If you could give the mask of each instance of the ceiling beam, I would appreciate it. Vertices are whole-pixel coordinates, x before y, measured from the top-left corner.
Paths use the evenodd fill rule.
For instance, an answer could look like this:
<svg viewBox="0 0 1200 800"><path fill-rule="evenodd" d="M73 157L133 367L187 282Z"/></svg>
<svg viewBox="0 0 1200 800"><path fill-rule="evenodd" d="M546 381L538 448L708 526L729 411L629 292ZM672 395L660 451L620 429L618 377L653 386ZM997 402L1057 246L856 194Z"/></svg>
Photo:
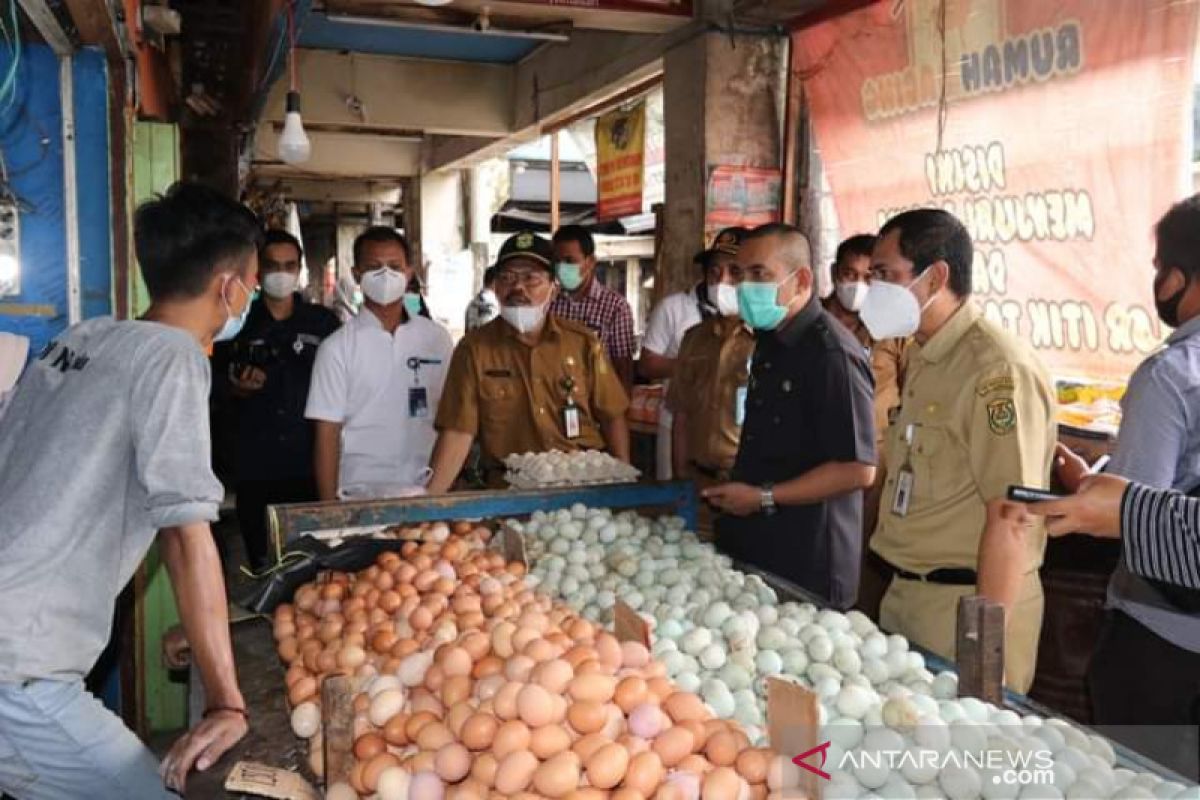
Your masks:
<svg viewBox="0 0 1200 800"><path fill-rule="evenodd" d="M263 123L257 129L253 162L253 173L257 176L287 176L297 178L333 177L384 180L390 178L414 177L421 173L421 143L408 138L332 132L314 131L308 133L312 148L310 161L294 166L285 164L279 159L277 151L278 132L271 123Z"/></svg>
<svg viewBox="0 0 1200 800"><path fill-rule="evenodd" d="M287 198L298 201L342 203L367 203L376 202L391 205L399 204L401 197L401 186L399 180L391 180L313 179L280 178L272 180L264 178L253 182L252 187L263 188L281 191Z"/></svg>
<svg viewBox="0 0 1200 800"><path fill-rule="evenodd" d="M119 31L109 3L105 0L65 0L65 4L79 34L81 42L86 46L97 46L103 49L109 62L123 61L126 56L128 48L125 40Z"/></svg>
<svg viewBox="0 0 1200 800"><path fill-rule="evenodd" d="M303 117L306 123L352 128L366 132L417 131L452 135L499 136L512 131L514 67L508 65L425 61L386 56L345 54L328 51L300 50L296 52ZM264 114L268 120L282 120L287 84L280 79L272 88ZM347 102L354 97L362 106Z"/></svg>
<svg viewBox="0 0 1200 800"><path fill-rule="evenodd" d="M707 23L696 21L669 33L657 36L576 31L570 48L548 47L517 65L514 131L501 139L483 140L472 137L433 137L428 143L423 161L425 171L460 168L501 154L577 118L580 113L602 111L606 103L618 102L633 85L643 89L662 75L662 56L670 49L702 33Z"/></svg>
<svg viewBox="0 0 1200 800"><path fill-rule="evenodd" d="M75 50L74 44L63 29L52 9L47 5L46 0L18 0L19 4L41 36L56 54L60 56L69 55Z"/></svg>

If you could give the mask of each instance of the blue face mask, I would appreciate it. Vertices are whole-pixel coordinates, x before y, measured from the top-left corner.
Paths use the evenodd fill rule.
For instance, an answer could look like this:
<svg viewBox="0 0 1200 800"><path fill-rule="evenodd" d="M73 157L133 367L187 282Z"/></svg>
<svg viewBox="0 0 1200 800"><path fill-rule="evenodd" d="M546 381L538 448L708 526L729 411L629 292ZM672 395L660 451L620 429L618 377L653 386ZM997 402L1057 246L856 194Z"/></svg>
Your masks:
<svg viewBox="0 0 1200 800"><path fill-rule="evenodd" d="M221 329L214 337L213 342L228 341L234 339L240 332L249 314L254 297L244 285L239 278L233 278L247 296L247 301L240 315L234 316L228 300L223 293L223 299L229 316Z"/></svg>
<svg viewBox="0 0 1200 800"><path fill-rule="evenodd" d="M778 282L757 282L745 281L738 286L738 303L740 316L752 328L758 330L771 330L779 326L786 316L788 308L778 304L778 288L797 273L793 272Z"/></svg>
<svg viewBox="0 0 1200 800"><path fill-rule="evenodd" d="M422 302L422 296L418 293L410 292L403 295L403 305L407 315L411 318L418 316L421 312Z"/></svg>
<svg viewBox="0 0 1200 800"><path fill-rule="evenodd" d="M577 290L583 281L580 265L566 262L561 262L556 265L556 271L558 278L564 289L571 291Z"/></svg>

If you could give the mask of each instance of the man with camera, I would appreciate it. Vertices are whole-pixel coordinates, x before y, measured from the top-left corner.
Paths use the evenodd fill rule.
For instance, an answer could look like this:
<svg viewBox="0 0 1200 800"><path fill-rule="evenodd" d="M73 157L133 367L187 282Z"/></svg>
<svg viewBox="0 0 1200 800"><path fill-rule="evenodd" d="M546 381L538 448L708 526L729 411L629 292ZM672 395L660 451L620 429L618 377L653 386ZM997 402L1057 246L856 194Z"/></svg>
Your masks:
<svg viewBox="0 0 1200 800"><path fill-rule="evenodd" d="M339 325L336 316L325 307L309 303L297 291L301 269L302 249L298 240L284 230L269 230L259 254L259 271L262 296L254 301L242 330L232 342L214 347L214 382L231 405L237 431L233 462L238 519L251 567L257 571L269 563L265 509L268 504L316 500L316 492L312 466L313 438L312 423L303 415L317 348Z"/></svg>

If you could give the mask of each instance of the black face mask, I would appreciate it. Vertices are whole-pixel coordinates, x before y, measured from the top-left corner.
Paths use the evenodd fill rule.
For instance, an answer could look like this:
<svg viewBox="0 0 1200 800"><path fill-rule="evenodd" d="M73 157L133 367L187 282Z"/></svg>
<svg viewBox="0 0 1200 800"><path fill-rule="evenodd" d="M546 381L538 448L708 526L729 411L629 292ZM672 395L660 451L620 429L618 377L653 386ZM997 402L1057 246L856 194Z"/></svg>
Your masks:
<svg viewBox="0 0 1200 800"><path fill-rule="evenodd" d="M1157 314L1163 323L1172 328L1179 328L1179 306L1190 284L1190 278L1185 276L1185 285L1167 299L1159 299L1158 294L1161 285L1169 274L1169 270L1157 276L1154 282L1155 302Z"/></svg>

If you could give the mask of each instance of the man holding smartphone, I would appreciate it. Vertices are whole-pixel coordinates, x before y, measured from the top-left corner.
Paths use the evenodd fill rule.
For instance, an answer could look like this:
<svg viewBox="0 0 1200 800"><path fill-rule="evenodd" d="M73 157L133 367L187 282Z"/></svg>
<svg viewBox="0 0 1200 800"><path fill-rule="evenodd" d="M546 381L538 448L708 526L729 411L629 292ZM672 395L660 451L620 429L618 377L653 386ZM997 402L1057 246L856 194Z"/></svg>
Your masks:
<svg viewBox="0 0 1200 800"><path fill-rule="evenodd" d="M318 346L340 326L335 315L325 307L307 302L299 291L303 254L299 240L284 230L268 230L259 253L259 278L263 295L253 302L243 329L233 341L214 346L213 367L215 394L228 407L237 435L233 442L233 468L238 520L251 568L258 571L269 564L265 509L268 504L312 501L317 499L311 456L314 444L312 423L303 416Z"/></svg>

